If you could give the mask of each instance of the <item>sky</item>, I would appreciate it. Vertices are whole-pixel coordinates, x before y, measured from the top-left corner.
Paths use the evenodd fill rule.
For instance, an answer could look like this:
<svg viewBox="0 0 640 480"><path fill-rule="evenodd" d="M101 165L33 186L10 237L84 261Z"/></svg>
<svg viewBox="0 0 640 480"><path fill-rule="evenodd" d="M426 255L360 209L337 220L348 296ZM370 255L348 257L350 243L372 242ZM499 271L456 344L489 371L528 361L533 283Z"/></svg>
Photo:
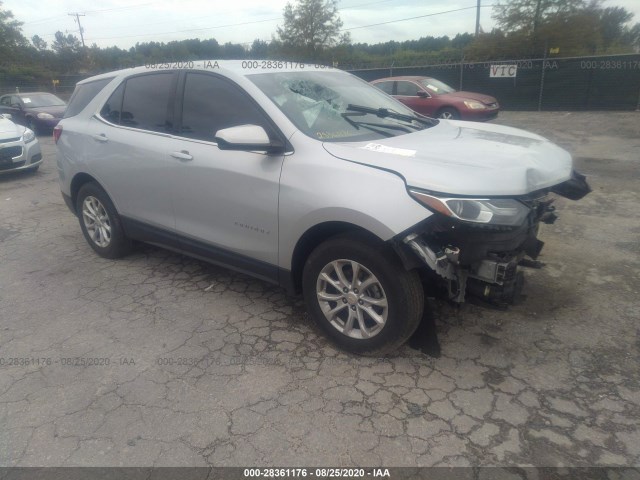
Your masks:
<svg viewBox="0 0 640 480"><path fill-rule="evenodd" d="M167 0L104 0L97 2L86 0L4 0L2 8L13 12L15 18L23 23L23 34L30 39L37 34L50 44L57 30L80 37L78 25L72 13L85 14L78 19L83 27L86 46L96 44L100 47L116 46L127 49L139 42L159 41L163 42L193 38L207 39L214 38L221 44L228 42L244 44L247 48L256 39L269 41L279 25L283 24L281 14L288 0L235 0L223 2L214 0L183 0L179 2ZM344 24L343 30L349 31L353 42L377 43L392 40L399 41L417 39L424 36L440 36L475 31L476 0L338 0L338 10ZM633 20L640 23L640 0L606 0L603 6L622 6L636 15ZM488 32L495 24L491 17L493 0L481 0L481 27Z"/></svg>

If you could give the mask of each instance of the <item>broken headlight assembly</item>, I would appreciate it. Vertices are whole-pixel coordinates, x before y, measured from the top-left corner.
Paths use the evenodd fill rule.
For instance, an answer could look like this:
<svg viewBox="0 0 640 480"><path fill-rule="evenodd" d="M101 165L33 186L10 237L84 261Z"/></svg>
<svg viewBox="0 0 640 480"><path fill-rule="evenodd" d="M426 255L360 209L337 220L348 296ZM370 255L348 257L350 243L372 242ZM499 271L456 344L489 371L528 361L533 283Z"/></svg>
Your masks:
<svg viewBox="0 0 640 480"><path fill-rule="evenodd" d="M518 226L522 224L530 212L530 208L518 200L512 199L466 198L454 198L438 197L413 189L409 189L410 195L419 202L431 210L463 221L484 224L507 226Z"/></svg>

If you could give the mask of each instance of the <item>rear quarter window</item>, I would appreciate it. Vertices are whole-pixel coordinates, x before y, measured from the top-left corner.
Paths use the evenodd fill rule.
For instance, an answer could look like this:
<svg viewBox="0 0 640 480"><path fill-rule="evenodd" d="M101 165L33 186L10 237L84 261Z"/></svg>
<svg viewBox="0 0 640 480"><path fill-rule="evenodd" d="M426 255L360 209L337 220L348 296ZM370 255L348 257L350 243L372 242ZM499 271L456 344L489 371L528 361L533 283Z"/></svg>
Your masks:
<svg viewBox="0 0 640 480"><path fill-rule="evenodd" d="M102 79L87 83L77 85L74 91L66 109L63 118L66 118L74 116L80 113L106 85L112 81L114 77L110 77L108 78Z"/></svg>

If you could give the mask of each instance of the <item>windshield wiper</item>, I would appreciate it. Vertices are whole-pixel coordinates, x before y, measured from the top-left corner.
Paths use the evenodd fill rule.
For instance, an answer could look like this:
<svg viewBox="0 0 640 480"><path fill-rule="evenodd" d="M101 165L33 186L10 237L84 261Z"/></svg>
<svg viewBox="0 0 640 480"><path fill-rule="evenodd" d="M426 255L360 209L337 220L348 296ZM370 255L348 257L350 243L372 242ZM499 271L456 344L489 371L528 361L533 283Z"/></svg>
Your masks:
<svg viewBox="0 0 640 480"><path fill-rule="evenodd" d="M382 108L375 108L359 105L349 104L345 110L349 111L373 114L381 118L386 118L384 117L392 118L409 122L417 121L421 123L433 126L437 124L437 120L422 116L417 114L411 115L403 114L390 109Z"/></svg>
<svg viewBox="0 0 640 480"><path fill-rule="evenodd" d="M360 113L355 113L343 112L341 115L344 119L357 129L361 126L372 130L375 128L384 128L390 130L396 130L401 131L405 133L411 133L411 130L404 126L397 124L393 125L389 124L374 122L366 122L359 120L354 120L349 117L356 115L363 115ZM415 126L412 128L416 128Z"/></svg>

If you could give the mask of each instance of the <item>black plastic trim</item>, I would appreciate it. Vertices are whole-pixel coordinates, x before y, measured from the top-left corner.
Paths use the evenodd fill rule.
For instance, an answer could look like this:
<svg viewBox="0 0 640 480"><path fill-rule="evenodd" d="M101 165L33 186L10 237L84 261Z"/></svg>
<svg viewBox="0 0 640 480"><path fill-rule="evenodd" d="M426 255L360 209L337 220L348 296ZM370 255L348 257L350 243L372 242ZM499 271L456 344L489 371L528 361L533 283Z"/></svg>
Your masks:
<svg viewBox="0 0 640 480"><path fill-rule="evenodd" d="M70 196L66 195L66 194L61 192L63 198L65 202L65 203L71 212L75 215L77 215L76 209Z"/></svg>
<svg viewBox="0 0 640 480"><path fill-rule="evenodd" d="M122 223L127 236L133 239L156 245L227 268L244 273L263 280L283 286L289 290L292 284L290 272L268 263L261 261L194 239L126 217L121 217Z"/></svg>

